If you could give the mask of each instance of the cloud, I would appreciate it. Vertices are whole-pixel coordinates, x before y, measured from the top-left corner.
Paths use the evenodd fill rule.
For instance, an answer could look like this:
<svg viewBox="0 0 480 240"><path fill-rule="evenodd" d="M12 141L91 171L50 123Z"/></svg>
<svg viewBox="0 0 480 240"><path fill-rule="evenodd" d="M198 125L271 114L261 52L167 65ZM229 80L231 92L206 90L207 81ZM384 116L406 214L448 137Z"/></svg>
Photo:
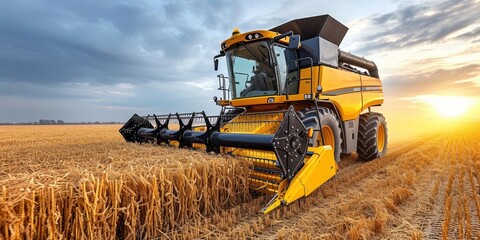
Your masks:
<svg viewBox="0 0 480 240"><path fill-rule="evenodd" d="M384 86L390 97L400 97L422 95L427 95L433 93L451 95L456 95L460 94L467 95L472 95L476 96L480 95L480 87L477 82L471 80L480 75L480 64L471 64L460 67L449 69L439 69L422 73L407 75L398 75L385 79Z"/></svg>
<svg viewBox="0 0 480 240"><path fill-rule="evenodd" d="M403 6L390 13L382 14L366 21L370 23L365 32L373 32L368 34L362 39L365 44L360 48L356 50L363 54L382 49L394 49L410 47L425 44L429 44L448 40L450 38L455 37L453 35L478 23L478 14L480 11L480 4L475 0L467 0L463 1L424 2L420 4ZM465 40L473 39L479 36L472 33L465 33L455 38L461 38Z"/></svg>
<svg viewBox="0 0 480 240"><path fill-rule="evenodd" d="M467 40L471 39L475 39L473 40L476 41L480 40L479 35L480 37L480 27L476 27L478 28L474 29L471 31L466 32L462 34L457 37L459 39Z"/></svg>
<svg viewBox="0 0 480 240"><path fill-rule="evenodd" d="M176 72L170 69L196 69L197 74L211 71L211 56L218 52L219 39L218 35L235 21L235 17L224 17L234 15L235 8L242 9L237 4L224 1L195 1L185 2L169 1L165 2L151 1L82 1L78 2L62 1L54 1L29 3L18 1L3 5L0 23L0 78L18 81L50 84L62 82L74 82L86 77L95 82L107 84L121 82L142 83L146 81L176 81L189 77L188 73ZM223 8L222 14L215 10L216 6Z"/></svg>
<svg viewBox="0 0 480 240"><path fill-rule="evenodd" d="M240 3L219 0L209 1L133 1L66 1L56 0L52 1L16 1L2 5L2 14L0 14L0 121L15 111L22 119L30 114L21 114L22 109L26 112L33 112L29 106L35 106L52 115L55 111L65 113L71 109L90 108L95 114L90 114L91 120L97 120L102 115L111 114L111 120L123 120L117 117L121 109L136 109L140 112L151 111L192 111L192 107L217 113L210 99L216 92L211 85L216 82L212 56L218 54L220 41L228 36L234 22L238 22L244 8ZM36 120L42 112L35 110L31 120ZM102 107L116 112L115 114L99 111ZM191 95L202 99L192 100ZM182 96L174 102L169 100ZM78 113L69 115L79 117ZM44 103L41 108L37 103Z"/></svg>
<svg viewBox="0 0 480 240"><path fill-rule="evenodd" d="M478 97L474 97L452 96L440 96L432 94L428 95L420 95L412 97L406 98L401 98L404 100L415 102L419 102L431 104L437 104L441 106L443 104L441 103L452 102L458 103L462 105L470 105L479 100L480 98Z"/></svg>
<svg viewBox="0 0 480 240"><path fill-rule="evenodd" d="M0 121L11 121L17 116L21 119L37 120L51 116L69 121L112 120L125 120L134 112L145 114L207 110L213 114L218 110L211 100L214 95L222 95L217 89L217 73L213 69L212 56L218 54L220 41L229 37L233 27L240 27L241 31L270 28L292 19L322 14L330 14L342 22L357 22L361 24L350 32L362 36L353 46L363 47L359 53L381 48L395 47L419 44L453 38L464 41L478 41L478 26L473 26L479 6L472 1L412 4L401 6L397 9L388 1L375 0L369 5L356 1L346 1L339 4L331 4L326 1L310 1L294 4L288 1L264 2L254 1L200 0L178 1L171 0L159 1L152 0L96 1L92 0L76 1L52 0L48 1L12 1L3 5L0 17ZM385 80L386 87L392 86L402 91L409 91L400 82L406 80L410 83L417 81L416 76L429 78L433 71L415 75L400 76L399 72L387 72L392 77ZM444 87L460 86L471 87L475 82L470 75L460 78L450 75L459 81L452 85L445 80ZM439 63L446 58L436 56ZM401 65L397 63L385 62L389 65ZM364 31L365 26L373 31ZM476 68L468 70L478 73ZM320 13L317 5L323 7ZM451 68L463 67L457 64Z"/></svg>
<svg viewBox="0 0 480 240"><path fill-rule="evenodd" d="M188 85L198 89L205 90L211 90L215 89L213 87L214 85L212 81L206 81L202 82L184 82Z"/></svg>

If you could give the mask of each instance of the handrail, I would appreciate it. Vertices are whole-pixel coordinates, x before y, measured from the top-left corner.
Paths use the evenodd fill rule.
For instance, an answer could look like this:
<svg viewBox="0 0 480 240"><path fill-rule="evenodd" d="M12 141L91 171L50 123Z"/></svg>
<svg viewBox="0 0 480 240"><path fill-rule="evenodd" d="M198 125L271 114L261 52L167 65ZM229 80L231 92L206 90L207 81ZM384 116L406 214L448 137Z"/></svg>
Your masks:
<svg viewBox="0 0 480 240"><path fill-rule="evenodd" d="M286 65L288 66L289 65L292 63L297 62L297 65L300 65L300 61L307 60L311 61L310 62L310 78L308 78L300 79L300 72L301 68L297 67L296 71L298 71L298 80L287 80L286 78L285 85L285 89L286 97L287 101L289 99L289 95L288 88L291 82L297 82L310 80L310 97L312 100L313 96L313 59L310 57L304 57L306 58L301 58L289 61Z"/></svg>
<svg viewBox="0 0 480 240"><path fill-rule="evenodd" d="M228 77L225 77L224 74L219 74L218 76L217 74L219 85L219 86L217 90L222 90L223 98L223 100L229 100L230 98L230 89L228 88L226 88L225 79L228 79Z"/></svg>

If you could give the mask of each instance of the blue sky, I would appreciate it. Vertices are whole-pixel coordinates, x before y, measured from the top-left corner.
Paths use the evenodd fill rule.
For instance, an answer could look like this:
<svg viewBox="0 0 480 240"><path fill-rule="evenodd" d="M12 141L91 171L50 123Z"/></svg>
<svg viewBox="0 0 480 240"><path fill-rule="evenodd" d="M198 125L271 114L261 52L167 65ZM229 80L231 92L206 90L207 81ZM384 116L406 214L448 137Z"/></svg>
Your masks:
<svg viewBox="0 0 480 240"><path fill-rule="evenodd" d="M436 96L458 95L471 97L472 106L478 106L480 91L480 1L344 1L335 5L332 1L164 1L61 1L10 1L0 0L0 122L25 122L43 119L61 119L67 121L125 121L134 113L145 114L207 110L211 115L219 111L211 99L214 95L218 96L216 75L227 71L214 72L212 58L219 52L219 44L228 37L235 26L242 31L271 28L292 19L324 14L329 14L350 28L340 48L376 61L386 90L386 105L407 109L428 105Z"/></svg>

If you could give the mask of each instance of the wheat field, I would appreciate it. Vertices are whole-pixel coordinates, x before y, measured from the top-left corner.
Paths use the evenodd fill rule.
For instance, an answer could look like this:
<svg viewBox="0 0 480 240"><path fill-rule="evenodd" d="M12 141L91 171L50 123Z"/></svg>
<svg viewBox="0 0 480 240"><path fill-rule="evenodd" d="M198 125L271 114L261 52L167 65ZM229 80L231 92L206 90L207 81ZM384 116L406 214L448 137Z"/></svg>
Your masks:
<svg viewBox="0 0 480 240"><path fill-rule="evenodd" d="M247 182L249 167L243 160L221 155L215 155L183 149L126 143L118 133L119 125L77 126L0 126L0 239L233 239L476 239L480 237L480 128L476 122L457 126L421 137L415 137L390 145L388 156L369 162L359 162L354 154L343 158L337 176L309 196L265 215L257 212L270 199L266 196L258 196L249 192Z"/></svg>

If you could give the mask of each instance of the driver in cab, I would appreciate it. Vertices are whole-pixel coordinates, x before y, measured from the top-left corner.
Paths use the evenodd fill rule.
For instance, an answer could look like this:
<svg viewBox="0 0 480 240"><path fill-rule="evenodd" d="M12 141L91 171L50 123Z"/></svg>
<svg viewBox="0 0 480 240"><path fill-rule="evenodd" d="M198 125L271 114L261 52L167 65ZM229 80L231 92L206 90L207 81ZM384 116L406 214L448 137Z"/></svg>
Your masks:
<svg viewBox="0 0 480 240"><path fill-rule="evenodd" d="M250 83L251 83L247 88L242 91L240 95L243 96L248 96L249 94L249 93L253 93L253 91L270 91L275 90L275 88L272 81L268 78L267 73L268 69L266 69L261 63L256 66L256 70L252 73L256 74L251 78ZM251 94L249 95L258 95L256 94Z"/></svg>

